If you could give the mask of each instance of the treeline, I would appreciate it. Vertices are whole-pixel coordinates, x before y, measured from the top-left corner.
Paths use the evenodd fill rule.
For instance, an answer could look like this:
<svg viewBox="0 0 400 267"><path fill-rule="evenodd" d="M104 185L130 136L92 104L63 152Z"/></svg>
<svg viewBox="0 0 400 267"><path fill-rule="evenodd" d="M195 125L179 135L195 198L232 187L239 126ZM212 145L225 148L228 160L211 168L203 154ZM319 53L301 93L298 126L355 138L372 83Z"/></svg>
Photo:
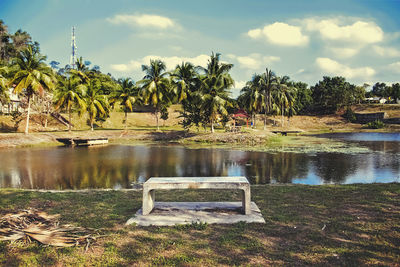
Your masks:
<svg viewBox="0 0 400 267"><path fill-rule="evenodd" d="M67 113L71 128L72 113L88 114L88 123L93 131L94 123L106 120L113 108L118 107L125 113L124 122L126 126L128 112L132 112L135 107L149 106L156 117L157 130L159 127L159 119L168 119L168 108L171 104L180 103L183 109L181 114L183 127L187 129L193 126L206 128L208 125L213 133L216 122L226 124L230 119L229 115L238 109L244 109L251 115L254 124L256 114L264 114L264 128L267 124L267 116L280 114L282 126L284 116L290 117L296 114L331 113L341 108L360 102L365 98L368 85L358 86L349 83L342 77L326 77L310 88L306 83L293 81L287 76L279 76L269 69L261 74L256 74L248 81L237 99L231 98L231 90L234 86L234 81L229 73L234 64L220 62L220 54L212 53L205 67L194 65L188 62L183 62L171 71L167 71L165 63L159 60L150 60L150 64L141 66L144 73L143 78L135 83L131 78L114 79L111 74L104 74L97 65L91 66L91 62L79 58L74 67L67 65L62 68L58 68L59 62L51 61L50 66L45 63L46 57L40 53L39 43L32 41L28 34L20 30L13 34L9 34L4 23L0 20L0 101L5 104L8 100L8 88L13 88L13 92L19 95L26 110L26 124L25 133L29 131L30 108L35 107L47 115L54 111ZM388 85L377 83L369 94L391 97L394 101L400 98L400 84Z"/></svg>

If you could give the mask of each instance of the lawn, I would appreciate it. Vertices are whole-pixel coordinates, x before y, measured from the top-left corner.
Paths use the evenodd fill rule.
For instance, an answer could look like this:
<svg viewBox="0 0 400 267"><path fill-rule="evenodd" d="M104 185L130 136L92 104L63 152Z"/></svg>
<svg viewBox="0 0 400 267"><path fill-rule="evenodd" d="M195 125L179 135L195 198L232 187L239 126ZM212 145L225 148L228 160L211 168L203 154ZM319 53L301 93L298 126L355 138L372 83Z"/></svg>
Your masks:
<svg viewBox="0 0 400 267"><path fill-rule="evenodd" d="M170 227L150 227L124 226L125 222L141 207L141 191L42 192L5 189L0 189L0 215L32 207L53 214L60 214L60 223L84 227L94 232L97 239L86 251L84 246L61 248L45 246L35 242L31 243L0 241L0 264L5 266L28 265L87 265L109 266L138 265L180 265L191 266L206 265L210 266L223 265L327 265L331 266L388 265L396 265L400 263L400 184L384 184L330 185L316 186L294 185L266 185L252 186L252 200L256 202L266 220L266 224L251 224L239 223L231 225L216 225L198 224ZM173 192L163 191L157 194L157 199L165 201L208 201L239 200L239 194L235 191L185 190Z"/></svg>

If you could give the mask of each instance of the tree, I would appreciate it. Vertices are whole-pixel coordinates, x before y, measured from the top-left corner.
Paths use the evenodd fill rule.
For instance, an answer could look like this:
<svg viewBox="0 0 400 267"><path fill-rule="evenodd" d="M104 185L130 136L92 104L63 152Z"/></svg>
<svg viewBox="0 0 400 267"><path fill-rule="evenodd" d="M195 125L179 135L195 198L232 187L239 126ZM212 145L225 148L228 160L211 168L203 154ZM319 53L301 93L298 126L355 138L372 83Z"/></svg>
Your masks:
<svg viewBox="0 0 400 267"><path fill-rule="evenodd" d="M398 83L394 84L392 84L392 91L391 98L393 98L394 102L397 102L400 98L400 84Z"/></svg>
<svg viewBox="0 0 400 267"><path fill-rule="evenodd" d="M275 88L276 82L276 77L275 73L267 68L266 67L266 71L261 76L260 82L261 90L264 96L264 102L265 100L264 107L264 131L266 128L267 114L271 113L271 112L273 108L273 96L272 98L273 91L276 87Z"/></svg>
<svg viewBox="0 0 400 267"><path fill-rule="evenodd" d="M77 77L70 76L69 78L61 79L58 84L57 91L55 98L55 109L65 108L67 110L69 119L68 131L71 131L72 118L72 114L73 108L77 108L80 115L84 112L86 108L86 104L83 98L85 93L82 89L78 87L80 81Z"/></svg>
<svg viewBox="0 0 400 267"><path fill-rule="evenodd" d="M325 113L329 113L336 112L340 108L344 106L351 104L355 102L354 95L355 86L346 81L344 77L330 77L324 76L322 81L319 81L316 85L311 87L312 95L314 103L314 107L316 111Z"/></svg>
<svg viewBox="0 0 400 267"><path fill-rule="evenodd" d="M276 100L275 101L280 108L281 120L281 126L283 126L283 117L286 113L289 117L293 115L295 111L294 110L294 97L296 90L296 88L295 88L289 84L289 78L288 76L284 76L282 77L276 77L276 91L275 96Z"/></svg>
<svg viewBox="0 0 400 267"><path fill-rule="evenodd" d="M4 104L4 103L8 102L9 99L7 90L8 88L8 81L6 77L8 70L6 66L2 66L1 68L0 66L0 103Z"/></svg>
<svg viewBox="0 0 400 267"><path fill-rule="evenodd" d="M142 65L142 69L146 74L142 80L136 83L142 85L141 89L141 93L143 100L146 105L151 105L154 109L154 114L156 118L157 130L159 130L159 114L163 105L170 102L170 81L167 76L166 67L165 63L160 60L150 60L150 65Z"/></svg>
<svg viewBox="0 0 400 267"><path fill-rule="evenodd" d="M133 79L127 78L123 78L125 79L119 79L118 83L119 83L117 88L110 100L110 103L113 105L118 102L121 106L125 114L124 121L125 127L127 127L127 114L128 112L132 112L134 104L140 100L139 97L139 90L138 88L132 80Z"/></svg>
<svg viewBox="0 0 400 267"><path fill-rule="evenodd" d="M387 87L389 87L384 83L380 83L378 82L374 84L371 92L372 94L378 97L382 97L386 96Z"/></svg>
<svg viewBox="0 0 400 267"><path fill-rule="evenodd" d="M233 68L233 64L221 63L220 60L220 54L216 53L211 55L206 68L202 68L205 74L201 78L201 89L202 109L205 113L208 118L211 125L211 131L214 132L214 123L216 120L218 115L225 115L228 113L226 109L231 103L229 96L229 89L234 85L234 81L228 72Z"/></svg>
<svg viewBox="0 0 400 267"><path fill-rule="evenodd" d="M89 116L89 121L92 132L94 129L94 121L97 119L103 119L108 117L110 110L109 102L108 101L107 96L101 93L101 84L100 80L96 79L89 79L86 83L80 84L77 88L85 92L84 96L84 100L86 105Z"/></svg>
<svg viewBox="0 0 400 267"><path fill-rule="evenodd" d="M262 91L261 81L262 79L262 75L255 74L252 79L252 80L247 82L245 87L241 89L241 94L238 99L242 107L251 115L252 119L252 124L255 128L256 119L255 115L261 111L265 102L265 96Z"/></svg>
<svg viewBox="0 0 400 267"><path fill-rule="evenodd" d="M47 57L40 55L37 51L32 49L32 46L28 46L25 50L24 48L13 61L13 63L16 68L16 72L14 76L10 82L10 85L15 84L14 92L19 94L23 93L26 95L28 104L27 111L27 118L26 123L25 134L28 134L29 130L29 123L31 99L34 94L43 95L44 90L53 90L56 80L54 75L52 71L44 62Z"/></svg>
<svg viewBox="0 0 400 267"><path fill-rule="evenodd" d="M306 83L300 82L290 82L290 86L291 86L297 89L293 99L295 99L294 108L299 114L304 114L310 111L313 105L312 91L311 90Z"/></svg>

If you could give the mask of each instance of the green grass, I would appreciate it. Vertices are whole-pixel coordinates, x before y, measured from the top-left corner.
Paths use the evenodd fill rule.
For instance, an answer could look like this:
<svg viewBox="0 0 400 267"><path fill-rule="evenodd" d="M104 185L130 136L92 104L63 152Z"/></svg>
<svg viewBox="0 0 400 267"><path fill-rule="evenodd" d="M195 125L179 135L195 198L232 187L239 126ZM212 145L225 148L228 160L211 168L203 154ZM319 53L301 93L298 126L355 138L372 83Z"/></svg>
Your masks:
<svg viewBox="0 0 400 267"><path fill-rule="evenodd" d="M262 211L267 224L253 224L239 223L231 225L194 224L171 227L152 227L124 226L125 222L141 207L141 191L99 191L54 193L4 189L0 190L0 210L1 214L30 207L40 209L52 214L60 214L61 223L96 229L101 236L85 253L84 247L62 248L48 247L35 243L8 242L0 241L0 264L4 266L74 265L83 266L167 265L205 266L228 265L321 265L337 266L382 265L397 265L400 261L400 184L359 184L355 185L335 185L313 186L298 185L276 186L252 186L252 198ZM182 191L157 193L157 199L164 201L218 201L240 199L237 191L191 190Z"/></svg>

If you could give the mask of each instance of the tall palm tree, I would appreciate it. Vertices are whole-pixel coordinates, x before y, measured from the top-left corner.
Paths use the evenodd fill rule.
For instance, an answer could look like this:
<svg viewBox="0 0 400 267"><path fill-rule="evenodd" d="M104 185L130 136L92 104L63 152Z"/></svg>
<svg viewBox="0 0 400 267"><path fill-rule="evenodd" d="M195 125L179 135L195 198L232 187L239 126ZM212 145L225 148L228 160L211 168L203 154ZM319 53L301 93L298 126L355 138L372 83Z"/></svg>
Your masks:
<svg viewBox="0 0 400 267"><path fill-rule="evenodd" d="M86 102L82 99L85 93L82 89L78 87L80 80L73 76L68 77L70 78L59 80L59 84L57 88L55 99L55 106L56 110L62 108L66 108L68 114L69 120L68 131L71 132L72 116L72 109L75 107L81 115L85 111L86 107Z"/></svg>
<svg viewBox="0 0 400 267"><path fill-rule="evenodd" d="M255 128L256 117L255 115L261 111L265 102L264 98L266 97L263 94L261 84L262 76L257 74L255 74L252 79L251 81L247 82L245 87L241 90L241 94L240 100L242 101L242 105L247 109L252 116L252 123Z"/></svg>
<svg viewBox="0 0 400 267"><path fill-rule="evenodd" d="M276 80L276 101L278 104L280 108L281 120L281 124L283 127L283 117L285 113L286 112L290 110L290 108L293 108L295 99L294 100L294 95L296 91L296 88L292 86L288 85L289 81L289 77L288 76L284 76L282 77L277 77Z"/></svg>
<svg viewBox="0 0 400 267"><path fill-rule="evenodd" d="M214 124L219 114L223 115L227 115L226 107L231 105L229 98L229 89L234 85L234 81L228 72L233 68L233 64L221 63L220 60L220 53L214 54L212 53L208 62L207 68L202 68L204 74L201 79L202 106L208 117L211 124L211 131L214 132Z"/></svg>
<svg viewBox="0 0 400 267"><path fill-rule="evenodd" d="M170 102L170 91L171 87L169 78L167 77L166 66L164 62L160 60L150 60L150 65L142 65L142 69L146 74L143 79L136 83L142 85L141 90L141 94L143 98L145 104L150 105L155 108L154 114L156 118L157 130L159 130L159 114L163 105Z"/></svg>
<svg viewBox="0 0 400 267"><path fill-rule="evenodd" d="M124 121L125 127L127 127L127 114L129 111L132 112L134 104L138 102L140 100L139 95L139 90L138 88L132 80L131 78L125 78L123 79L119 79L117 88L110 100L110 104L114 105L115 103L119 102L125 114Z"/></svg>
<svg viewBox="0 0 400 267"><path fill-rule="evenodd" d="M44 90L52 90L55 86L56 80L53 71L43 61L47 58L39 54L37 50L32 49L32 46L28 46L27 48L23 49L13 61L13 64L17 69L15 74L9 84L11 85L15 84L14 93L21 94L22 92L26 95L28 103L27 112L27 116L25 134L28 134L29 130L29 123L31 100L33 95L36 94L43 95Z"/></svg>
<svg viewBox="0 0 400 267"><path fill-rule="evenodd" d="M267 67L265 73L262 74L259 81L262 93L264 96L264 131L266 128L267 114L268 114L272 111L273 105L273 99L272 95L276 84L276 77L275 73L270 70Z"/></svg>
<svg viewBox="0 0 400 267"><path fill-rule="evenodd" d="M5 66L1 67L0 68L0 103L2 103L7 102L9 98L8 97L7 91L8 87L8 81L6 77L7 69L7 67ZM1 24L1 19L0 22Z"/></svg>
<svg viewBox="0 0 400 267"><path fill-rule="evenodd" d="M94 129L94 122L96 118L106 118L110 112L110 108L107 96L101 93L101 82L97 79L89 79L87 83L80 84L77 88L81 90L85 91L84 99L89 117L89 121L92 132Z"/></svg>

